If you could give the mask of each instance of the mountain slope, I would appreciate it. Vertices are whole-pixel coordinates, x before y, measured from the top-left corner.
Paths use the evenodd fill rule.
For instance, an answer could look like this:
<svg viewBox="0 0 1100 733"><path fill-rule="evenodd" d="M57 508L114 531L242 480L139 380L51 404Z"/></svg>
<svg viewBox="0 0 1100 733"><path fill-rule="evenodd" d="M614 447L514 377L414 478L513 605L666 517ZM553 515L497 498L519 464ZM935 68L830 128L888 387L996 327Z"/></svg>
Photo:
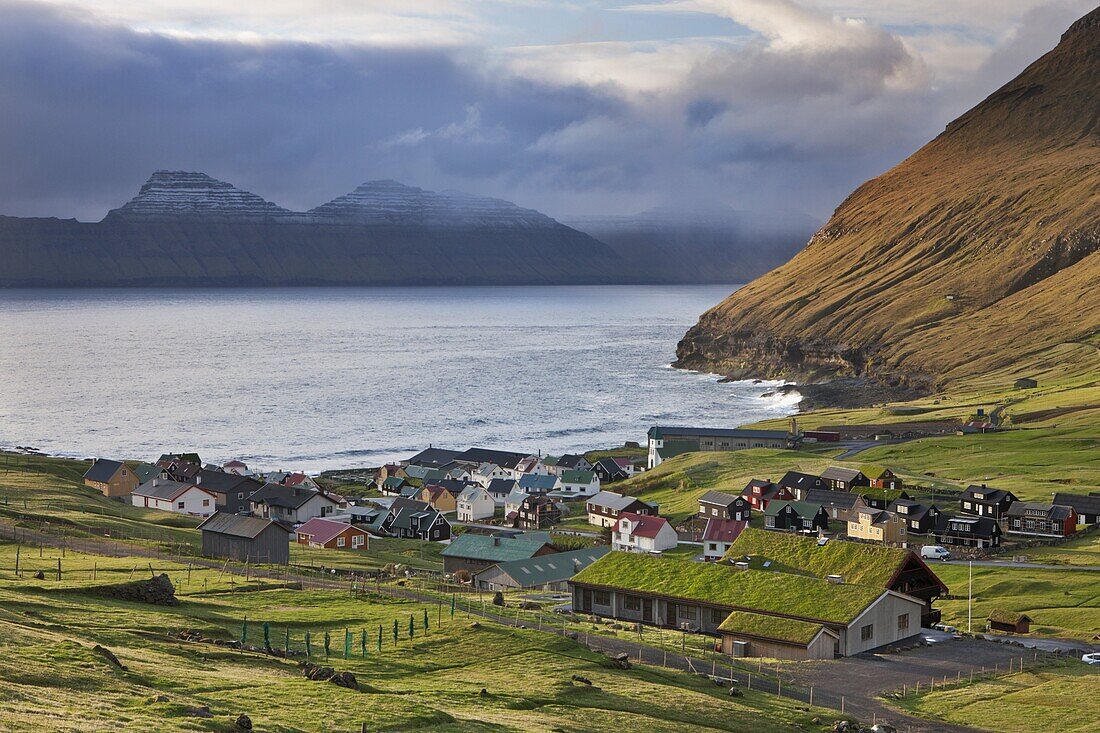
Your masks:
<svg viewBox="0 0 1100 733"><path fill-rule="evenodd" d="M659 208L645 211L633 216L569 218L565 223L602 241L635 267L645 279L687 283L745 283L787 260L820 224L806 215L779 211L768 216L730 209L688 210Z"/></svg>
<svg viewBox="0 0 1100 733"><path fill-rule="evenodd" d="M677 366L742 375L791 377L806 381L834 375L860 375L927 386L1011 364L1021 356L1100 332L1100 82L1100 12L1098 8L1070 27L1057 47L969 112L947 126L945 132L895 168L856 189L792 261L760 278L703 315L679 344Z"/></svg>

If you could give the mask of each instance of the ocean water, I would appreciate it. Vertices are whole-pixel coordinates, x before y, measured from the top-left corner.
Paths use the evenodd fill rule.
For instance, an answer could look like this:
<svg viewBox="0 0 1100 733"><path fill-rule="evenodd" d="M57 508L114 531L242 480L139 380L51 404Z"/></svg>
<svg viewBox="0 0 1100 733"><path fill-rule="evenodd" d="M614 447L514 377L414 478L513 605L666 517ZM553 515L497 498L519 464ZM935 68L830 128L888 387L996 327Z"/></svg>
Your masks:
<svg viewBox="0 0 1100 733"><path fill-rule="evenodd" d="M798 396L763 398L774 382L719 383L716 376L670 369L677 341L700 313L725 297L735 286L619 286L615 287L526 287L168 290L0 290L0 446L29 446L58 455L151 459L166 451L198 450L206 462L240 458L256 468L312 471L377 465L427 447L494 447L556 454L644 440L648 427L656 423L726 426L792 413Z"/></svg>

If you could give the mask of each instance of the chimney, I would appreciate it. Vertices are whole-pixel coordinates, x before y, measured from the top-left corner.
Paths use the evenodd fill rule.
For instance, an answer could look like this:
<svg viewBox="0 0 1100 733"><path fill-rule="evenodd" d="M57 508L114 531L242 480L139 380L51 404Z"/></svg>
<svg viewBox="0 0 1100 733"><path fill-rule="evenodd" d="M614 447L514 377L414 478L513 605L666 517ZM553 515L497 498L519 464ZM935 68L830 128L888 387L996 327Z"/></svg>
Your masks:
<svg viewBox="0 0 1100 733"><path fill-rule="evenodd" d="M733 564L735 568L740 571L747 571L749 568L749 564L744 561L738 561Z"/></svg>
<svg viewBox="0 0 1100 733"><path fill-rule="evenodd" d="M500 542L500 540L499 536L494 535L493 538L493 545L495 546L499 546Z"/></svg>

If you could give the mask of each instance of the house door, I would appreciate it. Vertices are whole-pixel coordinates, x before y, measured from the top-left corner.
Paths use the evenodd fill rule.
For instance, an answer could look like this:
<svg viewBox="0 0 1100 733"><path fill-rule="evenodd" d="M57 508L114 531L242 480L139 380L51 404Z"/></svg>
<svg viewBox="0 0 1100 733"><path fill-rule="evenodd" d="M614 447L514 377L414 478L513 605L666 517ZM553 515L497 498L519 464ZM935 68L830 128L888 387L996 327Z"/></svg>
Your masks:
<svg viewBox="0 0 1100 733"><path fill-rule="evenodd" d="M643 622L652 623L653 619L653 603L652 599L642 599L642 618Z"/></svg>
<svg viewBox="0 0 1100 733"><path fill-rule="evenodd" d="M677 606L673 603L666 603L666 625L670 627L676 627L676 614Z"/></svg>
<svg viewBox="0 0 1100 733"><path fill-rule="evenodd" d="M588 590L582 590L582 611L586 613L592 613L592 591Z"/></svg>

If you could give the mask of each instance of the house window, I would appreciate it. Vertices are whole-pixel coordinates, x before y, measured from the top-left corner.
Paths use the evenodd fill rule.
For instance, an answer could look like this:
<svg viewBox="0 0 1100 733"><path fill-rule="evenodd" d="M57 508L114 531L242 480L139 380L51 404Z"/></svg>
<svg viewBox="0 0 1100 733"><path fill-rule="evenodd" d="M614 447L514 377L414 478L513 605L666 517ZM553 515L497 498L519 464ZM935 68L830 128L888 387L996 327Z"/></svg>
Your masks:
<svg viewBox="0 0 1100 733"><path fill-rule="evenodd" d="M209 503L209 499L203 499L202 502L202 506L204 507L208 507L210 502Z"/></svg>
<svg viewBox="0 0 1100 733"><path fill-rule="evenodd" d="M183 501L181 501L177 503L177 507L180 509L184 509L185 507L185 502Z"/></svg>
<svg viewBox="0 0 1100 733"><path fill-rule="evenodd" d="M342 536L337 538L337 547L344 547L346 544L346 538Z"/></svg>
<svg viewBox="0 0 1100 733"><path fill-rule="evenodd" d="M728 614L724 611L720 609L712 608L710 612L711 622L714 624L721 624L724 620Z"/></svg>
<svg viewBox="0 0 1100 733"><path fill-rule="evenodd" d="M244 494L243 492L239 492L238 495L238 500L243 500L244 498Z"/></svg>
<svg viewBox="0 0 1100 733"><path fill-rule="evenodd" d="M862 626L860 631L861 637L861 641L865 642L872 641L874 632L873 624L872 624Z"/></svg>
<svg viewBox="0 0 1100 733"><path fill-rule="evenodd" d="M628 596L624 596L623 603L624 609L630 611L641 611L641 599L636 596Z"/></svg>
<svg viewBox="0 0 1100 733"><path fill-rule="evenodd" d="M682 605L678 607L678 614L679 618L687 620L696 620L697 616L697 610L695 607Z"/></svg>
<svg viewBox="0 0 1100 733"><path fill-rule="evenodd" d="M909 613L898 615L898 620L897 624L898 631L901 632L908 630L909 626Z"/></svg>
<svg viewBox="0 0 1100 733"><path fill-rule="evenodd" d="M775 522L774 517L768 515L765 519L765 526L768 528L775 528Z"/></svg>
<svg viewBox="0 0 1100 733"><path fill-rule="evenodd" d="M593 591L593 603L597 605L608 606L610 605L610 593L606 591Z"/></svg>
<svg viewBox="0 0 1100 733"><path fill-rule="evenodd" d="M717 544L712 542L713 543L709 543L709 550L713 551L717 551Z"/></svg>

